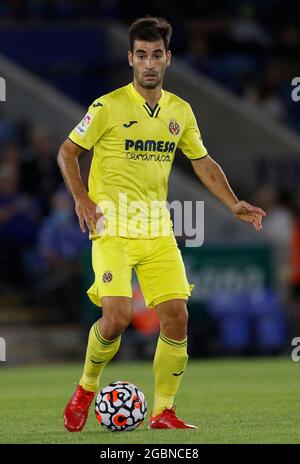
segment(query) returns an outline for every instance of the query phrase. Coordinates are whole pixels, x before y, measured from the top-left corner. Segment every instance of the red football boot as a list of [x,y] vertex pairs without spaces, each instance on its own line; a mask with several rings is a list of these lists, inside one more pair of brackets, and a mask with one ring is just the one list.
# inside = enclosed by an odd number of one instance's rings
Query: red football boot
[[173,408],[168,409],[164,409],[161,413],[154,417],[151,416],[149,425],[147,429],[197,429],[197,427],[186,423],[182,420],[177,417],[175,411],[175,406],[171,407]]
[[88,415],[90,405],[92,401],[95,396],[95,392],[85,390],[81,385],[78,385],[75,391],[66,407],[64,411],[64,419],[65,427],[68,431],[73,432],[77,432],[82,430],[86,422]]

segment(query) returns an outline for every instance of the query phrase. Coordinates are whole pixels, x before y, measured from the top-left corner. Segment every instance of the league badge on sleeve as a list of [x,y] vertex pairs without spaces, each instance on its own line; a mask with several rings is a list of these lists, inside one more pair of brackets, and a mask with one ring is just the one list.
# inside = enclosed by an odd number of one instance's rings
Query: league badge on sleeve
[[87,113],[82,120],[76,127],[75,129],[78,134],[81,135],[85,134],[89,127],[90,127],[92,120],[92,115],[91,113]]

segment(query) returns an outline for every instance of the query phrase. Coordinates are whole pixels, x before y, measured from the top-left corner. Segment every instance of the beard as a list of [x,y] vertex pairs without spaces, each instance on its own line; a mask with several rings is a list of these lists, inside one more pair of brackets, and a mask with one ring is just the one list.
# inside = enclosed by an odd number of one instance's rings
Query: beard
[[136,72],[135,77],[140,86],[146,89],[154,89],[160,85],[163,80],[164,75],[164,71],[161,73],[157,74],[156,78],[152,80],[149,80],[149,81],[144,78],[142,74],[137,73]]
[[143,80],[138,83],[142,86],[140,87],[142,87],[146,89],[154,89],[159,85],[161,81],[158,80],[154,81],[152,81],[148,82]]

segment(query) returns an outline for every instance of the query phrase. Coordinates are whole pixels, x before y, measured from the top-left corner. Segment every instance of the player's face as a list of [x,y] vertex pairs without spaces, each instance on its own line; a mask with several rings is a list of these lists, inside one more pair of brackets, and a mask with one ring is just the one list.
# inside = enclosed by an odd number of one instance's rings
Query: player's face
[[134,77],[141,87],[148,89],[153,89],[162,83],[166,68],[170,63],[171,55],[170,51],[166,52],[163,41],[147,42],[148,41],[135,40],[133,52],[129,51],[128,54],[129,64],[133,67]]

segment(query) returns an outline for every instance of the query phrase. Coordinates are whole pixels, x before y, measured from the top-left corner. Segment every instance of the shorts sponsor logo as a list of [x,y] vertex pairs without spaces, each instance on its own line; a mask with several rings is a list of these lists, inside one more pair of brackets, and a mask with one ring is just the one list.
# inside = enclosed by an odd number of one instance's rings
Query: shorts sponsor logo
[[171,120],[170,121],[169,125],[169,129],[171,133],[171,134],[176,135],[178,135],[180,131],[180,127],[177,121],[173,119]]
[[113,277],[111,272],[108,271],[104,273],[102,277],[102,279],[104,283],[108,283],[111,282],[111,281]]
[[75,129],[78,134],[81,135],[82,135],[87,131],[91,124],[92,120],[92,114],[88,113],[87,113],[80,123],[77,125]]

